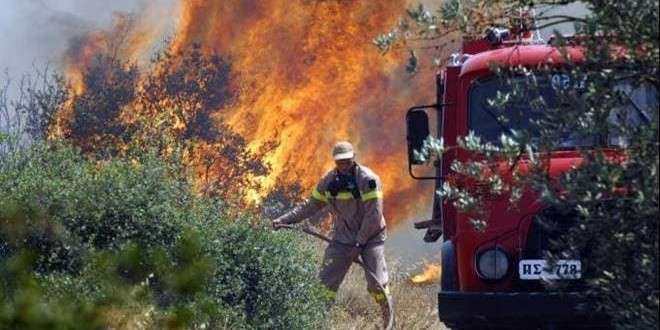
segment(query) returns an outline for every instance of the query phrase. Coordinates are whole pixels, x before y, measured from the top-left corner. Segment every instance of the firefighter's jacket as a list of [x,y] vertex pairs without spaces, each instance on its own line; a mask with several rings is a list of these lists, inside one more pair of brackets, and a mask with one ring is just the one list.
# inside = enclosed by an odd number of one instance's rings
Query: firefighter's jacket
[[321,178],[310,198],[280,218],[283,223],[296,223],[313,216],[327,206],[334,215],[334,240],[344,244],[356,245],[354,244],[364,245],[375,242],[382,242],[386,239],[385,222],[383,214],[383,199],[382,188],[380,179],[373,171],[366,167],[356,163],[353,169],[356,183],[360,193],[356,200],[354,192],[346,191],[338,191],[334,197],[328,189],[331,182],[339,175],[336,169],[330,171]]

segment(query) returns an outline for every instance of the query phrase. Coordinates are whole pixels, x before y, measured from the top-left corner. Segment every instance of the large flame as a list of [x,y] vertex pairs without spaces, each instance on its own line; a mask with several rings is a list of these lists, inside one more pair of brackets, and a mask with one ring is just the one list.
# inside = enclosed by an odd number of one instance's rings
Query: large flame
[[[273,170],[262,182],[263,194],[279,180],[286,182],[300,181],[306,189],[311,189],[323,172],[331,168],[330,148],[337,140],[349,140],[357,147],[358,161],[372,168],[383,180],[386,217],[389,224],[397,224],[421,209],[426,212],[430,207],[431,185],[422,186],[408,177],[405,143],[404,112],[410,105],[434,101],[433,71],[411,79],[404,69],[402,55],[395,52],[384,56],[370,42],[376,33],[389,29],[404,12],[407,4],[405,0],[379,1],[311,1],[307,0],[227,1],[181,0],[178,10],[179,15],[172,41],[173,53],[199,43],[207,50],[230,56],[232,66],[232,87],[239,92],[235,102],[221,112],[222,120],[246,139],[254,150],[271,141],[278,142],[277,146],[267,159]],[[80,69],[91,57],[95,49],[105,47],[121,30],[130,46],[120,49],[122,57],[141,59],[163,29],[162,25],[149,26],[152,14],[136,17],[137,22],[125,30],[120,18],[113,31],[92,33],[67,61],[68,75],[79,94],[84,90],[80,77]]]

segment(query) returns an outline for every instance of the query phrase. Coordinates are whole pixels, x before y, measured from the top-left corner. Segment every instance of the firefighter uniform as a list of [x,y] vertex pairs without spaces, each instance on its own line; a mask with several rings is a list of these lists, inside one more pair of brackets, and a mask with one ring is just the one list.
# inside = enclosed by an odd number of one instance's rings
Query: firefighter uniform
[[[327,207],[334,216],[333,241],[326,248],[320,273],[320,279],[329,291],[330,296],[334,296],[351,265],[350,255],[353,248],[357,247],[361,248],[361,257],[367,269],[376,276],[375,280],[367,273],[365,274],[369,292],[381,306],[387,303],[386,298],[390,295],[387,291],[388,275],[384,252],[384,242],[386,238],[386,226],[383,214],[383,197],[380,179],[372,170],[355,162],[347,183],[341,183],[342,175],[336,169],[329,172],[323,176],[312,193],[311,198],[299,205],[291,211],[278,219],[282,222],[287,224],[299,222],[314,215],[318,212]],[[379,289],[378,283],[385,288],[385,292]]]

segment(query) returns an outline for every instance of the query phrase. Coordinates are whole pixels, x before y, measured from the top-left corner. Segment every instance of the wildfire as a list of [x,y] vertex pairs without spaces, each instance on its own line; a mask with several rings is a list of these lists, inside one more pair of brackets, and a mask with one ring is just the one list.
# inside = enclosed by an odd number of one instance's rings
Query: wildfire
[[411,277],[411,282],[418,285],[425,284],[434,284],[439,282],[441,273],[441,269],[440,265],[433,263],[425,263],[424,269],[422,273]]
[[[329,154],[332,145],[339,140],[348,140],[354,143],[358,154],[358,161],[374,169],[383,181],[386,217],[391,226],[403,221],[429,199],[432,187],[427,185],[423,187],[408,177],[405,144],[404,110],[414,104],[427,103],[434,99],[434,80],[430,71],[414,79],[409,78],[403,67],[403,55],[395,52],[384,56],[376,50],[371,41],[376,32],[387,30],[406,9],[406,0],[378,1],[309,1],[301,0],[239,1],[214,1],[182,0],[179,5],[175,31],[171,43],[172,54],[198,43],[206,52],[216,52],[230,58],[232,69],[231,86],[237,93],[235,100],[219,112],[215,120],[222,121],[248,141],[250,149],[257,150],[270,142],[277,142],[276,148],[266,157],[272,168],[270,174],[262,180],[259,195],[264,196],[278,180],[285,182],[300,182],[307,190],[311,189],[320,175],[333,166]],[[118,56],[129,59],[142,59],[164,29],[162,23],[150,27],[154,13],[135,17],[136,22],[129,24],[120,18],[112,31],[96,32],[81,40],[75,52],[68,54],[66,62],[68,77],[74,85],[77,94],[85,90],[79,74],[95,52],[108,48],[107,44],[121,33],[128,46],[122,48]]]

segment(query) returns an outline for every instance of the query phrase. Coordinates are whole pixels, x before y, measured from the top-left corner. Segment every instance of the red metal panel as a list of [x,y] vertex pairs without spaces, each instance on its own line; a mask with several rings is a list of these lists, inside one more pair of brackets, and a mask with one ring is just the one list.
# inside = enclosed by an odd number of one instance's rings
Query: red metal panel
[[[472,56],[463,63],[460,77],[490,70],[491,65],[500,65],[510,67],[514,67],[519,65],[529,67],[535,67],[543,64],[560,65],[567,61],[557,48],[545,45],[516,45],[514,46],[480,53]],[[572,63],[580,63],[584,61],[584,53],[581,48],[569,47],[567,53]]]

